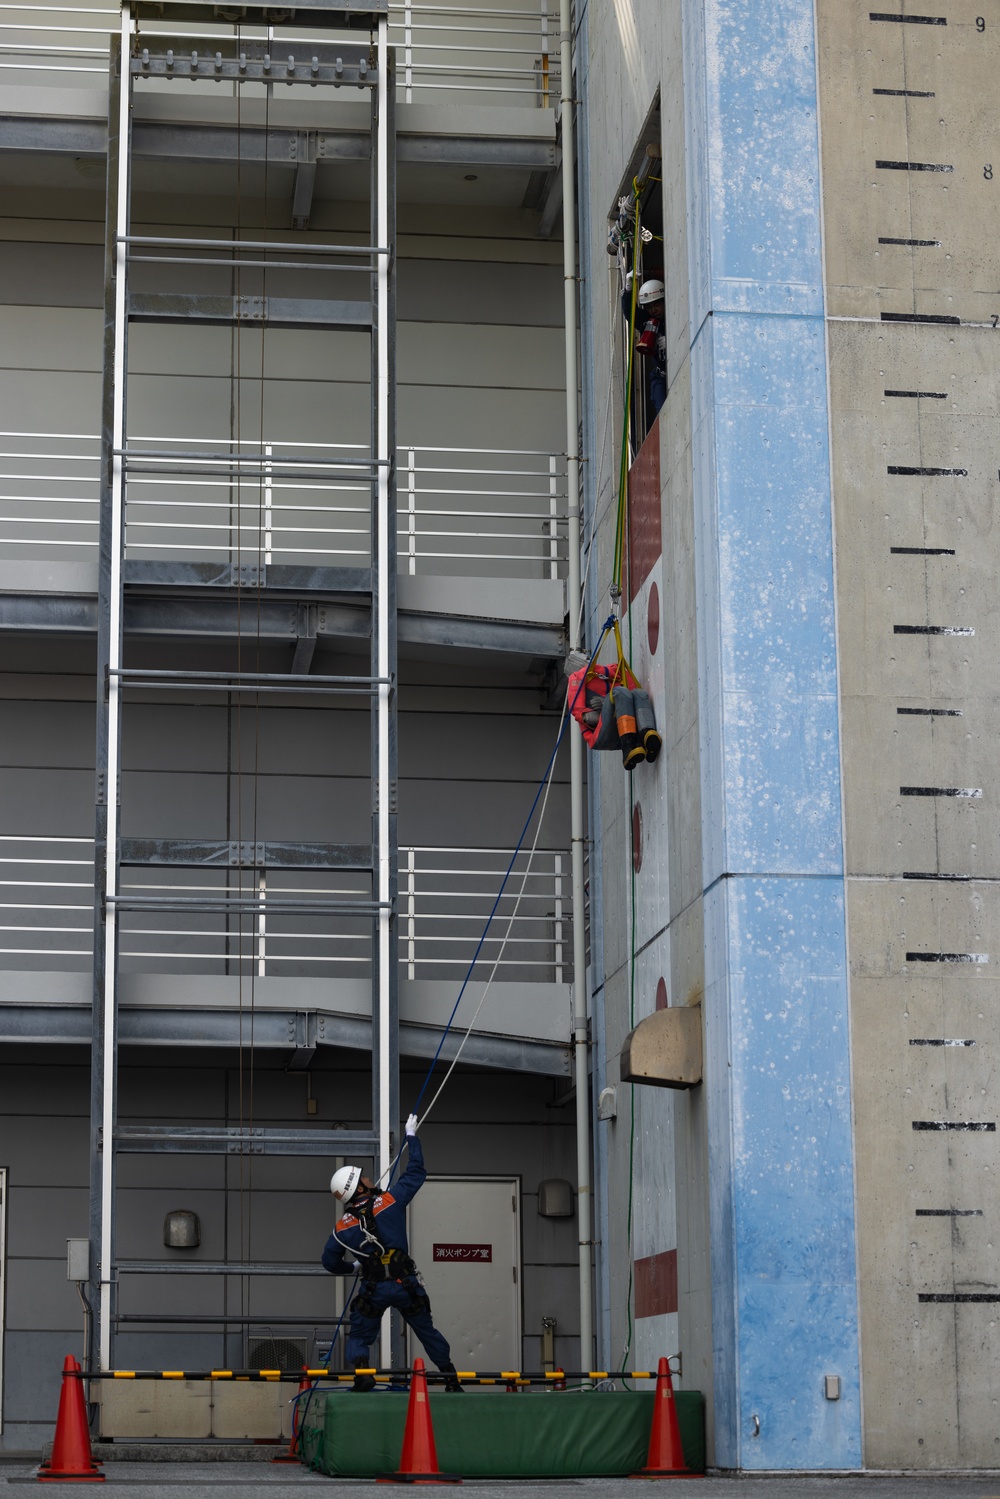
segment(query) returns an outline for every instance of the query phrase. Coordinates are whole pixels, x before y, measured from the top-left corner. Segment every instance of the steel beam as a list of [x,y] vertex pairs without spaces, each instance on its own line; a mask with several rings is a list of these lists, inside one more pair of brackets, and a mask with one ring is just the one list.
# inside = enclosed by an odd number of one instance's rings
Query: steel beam
[[550,238],[557,222],[560,218],[563,206],[563,177],[560,164],[548,177],[541,207],[541,211],[537,234],[539,238]]
[[241,324],[255,326],[369,332],[371,327],[370,303],[364,302],[312,300],[261,296],[216,296],[180,293],[132,293],[129,298],[128,315],[132,321],[165,324],[176,323],[212,325]]
[[137,0],[135,13],[140,20],[177,22],[181,21],[232,24],[235,9],[241,22],[246,25],[269,26],[276,23],[303,27],[316,26],[326,29],[367,28],[387,12],[388,0],[343,0],[332,6],[328,0],[294,0],[294,5],[261,3],[257,0],[241,0],[238,6],[213,0]]
[[316,648],[317,638],[318,608],[314,604],[299,604],[297,610],[297,638],[291,666],[291,674],[309,674]]
[[299,160],[296,165],[292,199],[292,224],[294,229],[301,231],[308,230],[312,211],[317,168],[315,160]]
[[[119,1023],[120,1045],[162,1048],[237,1049],[240,1038],[239,1010],[194,1007],[165,1009],[144,1006],[121,1008]],[[523,1074],[567,1078],[573,1074],[569,1044],[472,1032],[461,1053],[462,1065]],[[79,1005],[0,1004],[0,1044],[89,1045],[91,1008]],[[368,1054],[371,1048],[371,1023],[366,1017],[315,1012],[317,1049],[332,1048]],[[259,1003],[254,1012],[254,1045],[265,1051],[290,1052],[296,1047],[298,1012],[263,1008]],[[436,1054],[442,1029],[403,1021],[399,1028],[401,1056],[427,1060]],[[454,1057],[461,1038],[451,1033],[446,1039],[440,1056],[446,1063]]]
[[285,1066],[286,1072],[298,1072],[307,1071],[311,1065],[317,1049],[317,1018],[315,1012],[296,1012],[295,1021],[295,1046]]
[[464,618],[453,616],[410,613],[402,612],[399,622],[399,638],[402,643],[444,646],[457,650],[490,651],[551,659],[564,657],[566,652],[566,636],[563,628],[552,625]]
[[[398,614],[398,641],[413,645],[442,646],[457,651],[491,652],[535,659],[562,659],[567,652],[565,629],[551,624],[477,619],[443,614],[403,613]],[[189,596],[171,601],[156,594],[140,595],[132,588],[125,598],[125,633],[130,637],[165,638],[236,638],[240,631],[240,615],[235,598]],[[51,635],[85,635],[95,633],[98,613],[96,599],[75,595],[0,593],[0,633],[43,633]],[[316,640],[368,639],[371,613],[361,606],[327,602],[317,605]],[[264,594],[260,601],[259,624],[256,598],[253,613],[253,637],[296,644],[302,639],[297,606]],[[302,668],[293,661],[292,674],[298,674]],[[246,626],[246,609],[241,623]]]
[[[119,1273],[153,1275],[170,1274],[205,1275],[297,1276],[326,1277],[328,1273],[320,1264],[233,1262],[187,1261],[119,1261],[115,1268]],[[207,1320],[252,1322],[256,1325],[268,1325],[273,1319],[229,1317],[224,1316],[217,1319],[211,1318]],[[160,1321],[164,1318],[119,1317],[117,1321]]]
[[304,42],[241,38],[206,38],[198,47],[190,50],[180,48],[177,40],[144,33],[139,39],[144,45],[130,57],[132,78],[153,78],[211,83],[226,79],[239,83],[247,81],[268,84],[370,88],[374,80],[365,52],[345,62],[335,46]]
[[127,345],[127,262],[125,244],[130,222],[131,104],[127,62],[131,21],[129,0],[122,0],[119,35],[112,37],[109,65],[108,162],[105,231],[105,273],[98,597],[94,878],[95,912],[93,969],[90,1149],[90,1256],[97,1337],[97,1364],[102,1370],[112,1366],[116,1288],[113,1273],[116,1202],[115,1151],[101,1149],[101,1137],[111,1137],[117,1108],[118,1006],[118,923],[114,907],[106,898],[118,892],[120,814],[121,697],[117,674],[123,659],[124,474],[121,457],[126,423]]
[[121,864],[127,866],[163,865],[191,868],[210,867],[223,868],[246,867],[260,869],[328,870],[368,872],[373,868],[371,846],[358,844],[310,843],[294,841],[237,842],[228,840],[148,839],[129,837],[121,841]]
[[[273,128],[265,130],[245,124],[238,133],[235,126],[137,120],[133,130],[133,159],[199,162],[268,162],[272,170],[284,163],[294,169],[299,159],[301,130]],[[397,162],[550,172],[556,168],[556,147],[550,139],[516,137],[411,135],[397,137]],[[104,122],[77,118],[57,118],[9,113],[0,116],[0,154],[9,152],[80,157],[104,157],[107,147],[107,130]],[[315,132],[316,161],[368,161],[370,153],[370,135],[365,131],[327,131]]]
[[[399,1115],[398,938],[396,907],[398,888],[397,791],[397,696],[382,686],[372,704],[371,733],[372,846],[373,860],[372,898],[379,907],[372,924],[372,1118],[378,1140],[374,1166],[380,1181],[388,1181],[392,1169]],[[371,496],[370,554],[372,565],[370,672],[372,678],[396,680],[397,659],[396,446],[395,356],[396,352],[396,294],[394,254],[385,249],[377,255],[372,279],[373,333],[371,341],[372,455],[375,464]],[[376,46],[378,85],[372,96],[372,145],[370,161],[370,244],[393,248],[396,236],[395,59],[388,46],[388,22],[379,21]],[[391,1351],[386,1320],[382,1320],[381,1353],[383,1365],[402,1357],[401,1330],[395,1317]]]
[[119,1124],[114,1131],[113,1138],[118,1152],[146,1154],[200,1154],[248,1156],[270,1155],[287,1156],[331,1156],[343,1154],[371,1155],[377,1151],[378,1138],[370,1132],[317,1129],[310,1130],[271,1128],[252,1126],[189,1126],[155,1125],[144,1126]]
[[297,594],[305,592],[322,592],[332,594],[369,594],[371,590],[371,573],[369,568],[305,566],[274,564],[259,567],[254,563],[240,565],[218,562],[192,562],[176,560],[148,560],[128,559],[125,568],[125,582],[128,587],[189,588],[213,587],[218,588],[254,587],[271,594],[278,592]]

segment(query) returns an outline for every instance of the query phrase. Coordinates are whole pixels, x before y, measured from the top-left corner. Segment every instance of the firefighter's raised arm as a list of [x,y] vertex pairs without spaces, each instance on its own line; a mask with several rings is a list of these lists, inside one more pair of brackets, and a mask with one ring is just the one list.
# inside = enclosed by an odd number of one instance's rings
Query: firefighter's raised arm
[[405,1131],[408,1147],[408,1161],[406,1169],[400,1177],[393,1190],[393,1194],[396,1202],[405,1205],[410,1202],[426,1179],[427,1173],[420,1143],[416,1133],[417,1127],[417,1115],[411,1113],[406,1122]]

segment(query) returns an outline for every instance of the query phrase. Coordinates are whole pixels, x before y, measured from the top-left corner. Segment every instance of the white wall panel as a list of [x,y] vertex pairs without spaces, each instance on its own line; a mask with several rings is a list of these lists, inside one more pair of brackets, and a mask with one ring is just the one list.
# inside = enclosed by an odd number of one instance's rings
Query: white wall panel
[[221,706],[137,703],[128,708],[123,721],[123,763],[129,769],[169,769],[173,771],[217,771],[225,769],[227,741],[227,710]]
[[52,701],[8,701],[3,707],[3,728],[0,756],[9,765],[87,768],[92,768],[94,760],[95,715],[93,705],[83,702],[63,703]]
[[5,806],[4,833],[88,836],[93,835],[94,779],[92,771],[63,769],[57,772],[19,767],[0,769],[0,805]]
[[[51,1330],[75,1328],[81,1326],[81,1310],[76,1287],[66,1280],[65,1242],[63,1253],[54,1259],[36,1255],[26,1258],[10,1256],[7,1263],[7,1286],[6,1327],[8,1335],[29,1329],[35,1334]],[[10,1379],[7,1383],[8,1390],[16,1386],[17,1381]]]
[[[78,1186],[87,1180],[89,1141],[86,1115],[82,1110],[76,1117],[55,1113],[35,1118],[28,1128],[15,1116],[0,1116],[0,1156],[9,1170],[8,1187],[12,1194],[22,1185],[32,1184],[50,1187]],[[59,1109],[59,1097],[54,1087],[48,1090],[50,1108]],[[65,1244],[58,1252],[65,1253]]]
[[425,325],[400,323],[397,334],[398,377],[401,383],[424,383],[430,370],[438,371],[436,383],[467,386],[562,390],[564,386],[563,335],[559,329],[492,326],[488,332],[481,327],[464,325]]
[[56,1258],[62,1251],[65,1274],[65,1239],[72,1237],[86,1237],[88,1230],[89,1199],[86,1186],[53,1188],[21,1185],[10,1189],[8,1205],[9,1213],[7,1244],[8,1255],[13,1259]]
[[103,316],[97,310],[73,308],[0,306],[0,359],[5,367],[52,371],[99,371],[101,358]]

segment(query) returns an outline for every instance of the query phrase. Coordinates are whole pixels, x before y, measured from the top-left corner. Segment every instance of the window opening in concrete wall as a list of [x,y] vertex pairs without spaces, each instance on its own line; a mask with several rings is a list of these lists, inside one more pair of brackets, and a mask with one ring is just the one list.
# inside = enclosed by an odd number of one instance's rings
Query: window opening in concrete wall
[[619,353],[622,391],[629,386],[631,345],[631,387],[629,432],[630,460],[634,458],[653,425],[666,397],[667,386],[660,113],[657,97],[645,121],[609,212],[608,252],[613,261],[611,294],[619,309]]

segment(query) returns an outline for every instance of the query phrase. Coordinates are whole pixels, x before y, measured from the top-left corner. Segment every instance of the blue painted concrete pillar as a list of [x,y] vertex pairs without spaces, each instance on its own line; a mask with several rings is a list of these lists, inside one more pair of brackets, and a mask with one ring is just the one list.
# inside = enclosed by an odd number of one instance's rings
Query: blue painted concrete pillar
[[[692,384],[706,965],[706,1084],[709,1127],[717,1463],[747,1469],[852,1468],[862,1463],[842,828],[813,0],[684,0]],[[840,1401],[825,1397],[826,1374],[840,1376]]]

